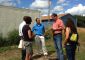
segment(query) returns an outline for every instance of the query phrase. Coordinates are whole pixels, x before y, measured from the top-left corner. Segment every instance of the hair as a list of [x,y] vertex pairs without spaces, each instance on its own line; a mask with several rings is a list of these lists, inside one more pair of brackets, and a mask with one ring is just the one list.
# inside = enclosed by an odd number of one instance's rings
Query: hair
[[70,27],[72,33],[77,33],[77,29],[74,23],[71,18],[68,18],[67,22],[66,23],[66,27]]
[[37,21],[37,19],[41,19],[40,18],[36,18],[36,23]]
[[23,19],[26,23],[26,24],[30,24],[32,21],[31,17],[29,16],[24,16]]
[[56,17],[58,15],[56,13],[52,13],[52,16]]

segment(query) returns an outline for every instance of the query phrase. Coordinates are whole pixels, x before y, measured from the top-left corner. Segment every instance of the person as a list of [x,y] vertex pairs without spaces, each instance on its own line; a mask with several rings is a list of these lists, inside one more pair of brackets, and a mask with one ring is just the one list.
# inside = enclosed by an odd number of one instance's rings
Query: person
[[64,28],[64,24],[62,20],[58,18],[57,14],[55,13],[54,12],[51,16],[54,21],[52,27],[53,34],[53,38],[56,50],[57,50],[57,56],[59,60],[64,60],[64,56],[62,48],[62,31]]
[[[74,42],[70,40],[71,34],[73,33],[77,34],[77,36],[79,35],[78,34],[76,26],[75,27],[73,20],[72,22],[71,18],[68,18],[68,21],[66,23],[65,34],[64,47],[66,48],[66,52],[68,60],[75,60],[75,55],[76,47],[78,43],[77,41]],[[76,38],[78,39],[78,37]]]
[[[47,50],[45,44],[45,39],[44,35],[45,31],[44,25],[40,22],[40,18],[36,18],[36,24],[33,26],[32,31],[34,32],[35,36],[35,41],[36,45],[38,48],[38,50],[37,50],[40,55],[43,50],[43,52],[44,55],[48,55]],[[42,51],[41,50],[42,48]]]
[[[21,40],[23,40],[23,36],[22,29],[25,24],[26,26],[26,22],[24,21],[25,17],[24,15],[23,20],[20,24],[19,27],[19,35]],[[26,51],[22,46],[22,58],[20,59],[25,60]],[[22,42],[23,44],[23,41]]]
[[29,25],[30,25],[32,21],[31,17],[27,16],[26,16],[24,20],[25,20],[26,24],[26,26],[25,24],[22,30],[24,42],[24,47],[26,50],[26,55],[25,60],[32,60],[32,56],[33,52],[32,47],[32,43],[33,39],[31,38],[33,38],[33,34]]

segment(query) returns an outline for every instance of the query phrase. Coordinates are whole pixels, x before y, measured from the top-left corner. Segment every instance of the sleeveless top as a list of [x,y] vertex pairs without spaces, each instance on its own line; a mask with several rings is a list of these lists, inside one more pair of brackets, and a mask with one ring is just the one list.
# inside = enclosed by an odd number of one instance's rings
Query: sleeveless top
[[23,36],[24,41],[33,41],[29,38],[28,34],[28,30],[30,30],[32,29],[28,26],[30,25],[25,24],[27,25],[24,25],[23,30],[22,28]]
[[73,33],[71,32],[70,31],[69,37],[67,43],[68,44],[73,45],[74,44],[78,44],[78,33],[74,33],[77,34],[77,41],[71,41],[70,39]]

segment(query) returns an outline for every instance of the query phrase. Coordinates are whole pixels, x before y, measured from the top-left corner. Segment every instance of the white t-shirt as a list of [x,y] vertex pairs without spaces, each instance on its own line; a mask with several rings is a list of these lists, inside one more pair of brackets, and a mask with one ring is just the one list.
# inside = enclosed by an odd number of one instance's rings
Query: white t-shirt
[[19,26],[19,36],[23,36],[22,29],[24,25],[26,25],[25,21],[23,21]]

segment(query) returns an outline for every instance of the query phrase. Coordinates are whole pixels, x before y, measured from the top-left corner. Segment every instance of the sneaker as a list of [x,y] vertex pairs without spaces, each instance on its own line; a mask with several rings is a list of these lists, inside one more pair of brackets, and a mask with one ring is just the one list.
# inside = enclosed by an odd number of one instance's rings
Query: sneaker
[[44,56],[47,56],[49,54],[45,53],[44,52]]

